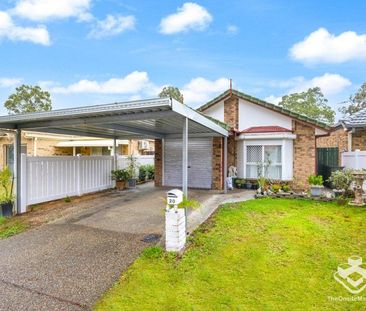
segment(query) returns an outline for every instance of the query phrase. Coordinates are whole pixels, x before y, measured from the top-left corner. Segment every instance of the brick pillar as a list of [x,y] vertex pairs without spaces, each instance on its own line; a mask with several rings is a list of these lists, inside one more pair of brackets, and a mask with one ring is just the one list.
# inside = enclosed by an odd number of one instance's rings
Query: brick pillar
[[[231,96],[230,98],[224,101],[224,121],[233,128],[238,129],[239,127],[239,100],[236,96]],[[236,146],[235,135],[233,135],[228,138],[228,167],[233,166],[237,167],[237,150]]]
[[294,148],[293,159],[294,157],[293,168],[294,179],[293,186],[294,188],[303,190],[309,188],[308,179],[309,176],[315,174],[316,169],[315,164],[316,159],[315,134],[315,130],[313,127],[305,125],[297,121],[293,121],[293,130],[296,135],[296,139],[294,141]]
[[212,170],[212,189],[217,190],[222,190],[223,188],[223,174],[222,170],[223,164],[223,139],[220,137],[214,137],[213,139]]
[[239,100],[237,97],[231,96],[231,97],[224,101],[224,122],[231,126],[233,128],[238,129],[239,125]]
[[162,186],[162,176],[163,162],[162,164],[163,158],[163,152],[162,145],[163,147],[162,140],[160,139],[155,139],[155,155],[154,159],[155,171],[155,175],[154,179],[155,183],[155,186]]

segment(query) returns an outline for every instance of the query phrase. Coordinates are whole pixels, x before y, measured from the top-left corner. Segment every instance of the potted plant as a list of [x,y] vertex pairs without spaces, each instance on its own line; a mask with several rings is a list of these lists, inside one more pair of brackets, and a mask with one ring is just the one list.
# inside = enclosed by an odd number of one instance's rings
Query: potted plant
[[311,193],[311,195],[316,197],[321,195],[324,187],[323,184],[323,177],[320,175],[311,175],[310,177],[309,175],[308,181],[310,185]]
[[132,155],[128,157],[128,163],[127,170],[129,174],[128,183],[128,187],[130,188],[134,188],[136,187],[137,175],[139,164],[138,166],[137,158],[133,155]]
[[116,170],[112,170],[112,179],[116,181],[116,186],[117,190],[124,190],[126,187],[126,182],[129,178],[129,172],[125,169],[120,169]]
[[246,180],[245,185],[245,189],[251,189],[252,188],[252,184],[250,180]]
[[0,212],[0,216],[7,217],[11,217],[13,214],[13,204],[14,200],[13,191],[13,181],[12,174],[9,168],[7,166],[2,170],[0,172],[0,184],[2,188],[2,192],[0,198],[0,205],[1,207]]
[[338,170],[333,172],[328,180],[334,188],[333,191],[336,198],[337,198],[345,194],[345,193],[349,188],[353,180],[353,177],[350,170],[344,169],[346,170]]

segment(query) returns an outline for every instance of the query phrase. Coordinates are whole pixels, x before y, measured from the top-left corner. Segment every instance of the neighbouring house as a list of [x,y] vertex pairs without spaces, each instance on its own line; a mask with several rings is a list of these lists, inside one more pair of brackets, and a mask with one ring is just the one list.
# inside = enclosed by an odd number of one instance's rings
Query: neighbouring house
[[[265,173],[271,179],[291,182],[294,188],[301,189],[308,189],[308,176],[317,173],[316,156],[316,146],[317,138],[328,134],[331,128],[325,124],[256,98],[235,90],[228,90],[204,105],[197,110],[202,113],[227,124],[231,127],[231,134],[228,140],[228,166],[237,166],[238,177],[248,179],[257,179],[261,173]],[[218,170],[220,166],[221,138],[214,138],[212,150],[212,161]],[[222,177],[213,180],[213,188],[218,189],[222,187]]]
[[[112,155],[113,143],[113,139],[103,139],[66,135],[25,131],[22,136],[22,153],[32,156],[70,156],[81,155],[85,156],[108,155]],[[132,154],[139,155],[150,155],[154,154],[154,140],[150,139],[144,140],[117,140],[117,155],[128,155]],[[0,132],[0,167],[9,166],[12,170],[13,164],[13,153],[14,149],[13,140],[13,134],[8,132]]]
[[[339,166],[343,166],[342,156],[346,151],[350,157],[354,156],[350,153],[357,151],[366,151],[366,109],[364,109],[344,119],[341,119],[331,130],[327,135],[322,136],[317,138],[317,146],[319,151],[319,155],[324,154],[325,156],[324,162],[332,159],[332,155],[336,156]],[[325,165],[329,165],[329,163],[325,163]]]

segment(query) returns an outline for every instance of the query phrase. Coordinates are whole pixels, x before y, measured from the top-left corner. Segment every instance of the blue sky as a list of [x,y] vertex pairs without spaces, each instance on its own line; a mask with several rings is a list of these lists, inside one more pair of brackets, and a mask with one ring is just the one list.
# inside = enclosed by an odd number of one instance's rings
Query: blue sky
[[[319,85],[335,109],[366,80],[366,25],[364,21],[365,1],[262,1],[258,0],[224,1],[204,1],[190,2],[166,0],[156,1],[82,0],[3,0],[0,4],[0,101],[4,101],[19,83],[38,84],[51,92],[54,108],[79,106],[134,99],[155,97],[163,85],[175,85],[182,89],[187,104],[197,107],[229,87],[228,79],[232,77],[234,87],[253,96],[275,102],[283,95]],[[0,109],[1,114],[6,113],[4,109]]]

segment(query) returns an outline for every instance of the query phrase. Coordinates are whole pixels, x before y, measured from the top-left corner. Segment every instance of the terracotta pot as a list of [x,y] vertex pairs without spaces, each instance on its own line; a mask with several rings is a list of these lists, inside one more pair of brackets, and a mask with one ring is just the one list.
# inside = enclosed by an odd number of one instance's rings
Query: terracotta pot
[[116,186],[117,190],[124,190],[126,187],[126,181],[116,181]]

